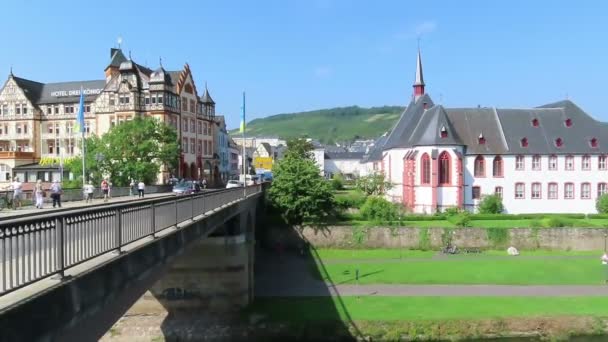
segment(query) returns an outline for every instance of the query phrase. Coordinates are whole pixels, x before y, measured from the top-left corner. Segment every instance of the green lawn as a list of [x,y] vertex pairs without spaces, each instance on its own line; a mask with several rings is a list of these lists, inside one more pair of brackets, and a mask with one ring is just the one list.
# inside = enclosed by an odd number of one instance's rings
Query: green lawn
[[[424,258],[430,258],[438,254],[440,251],[429,251],[402,249],[342,249],[320,248],[315,250],[314,255],[322,260],[341,259],[391,259]],[[568,251],[546,250],[532,250],[530,251],[520,251],[521,256],[595,256],[599,259],[603,252],[601,251]],[[448,256],[451,258],[458,258],[462,257],[482,259],[485,256],[507,256],[506,250],[487,250],[479,254],[461,254],[454,256]]]
[[[528,228],[532,226],[532,219],[516,219],[494,220],[478,220],[472,219],[469,224],[470,227],[489,228]],[[446,220],[429,220],[425,221],[410,221],[394,222],[392,225],[404,227],[427,228],[449,228],[456,227],[454,224]],[[593,228],[599,228],[608,227],[608,219],[574,219],[569,221],[573,224],[574,227]],[[344,225],[367,226],[367,227],[380,226],[387,226],[387,222],[381,223],[377,223],[370,221],[366,221],[355,217],[352,220],[343,222]]]
[[546,258],[528,259],[520,257],[499,259],[469,256],[470,257],[457,257],[451,260],[438,260],[434,259],[386,263],[327,263],[318,267],[322,277],[338,284],[355,284],[355,269],[359,269],[359,283],[364,284],[505,284],[538,285],[582,284],[597,285],[603,283],[605,271],[598,259],[588,258]]
[[270,320],[288,322],[301,322],[331,320],[379,320],[383,321],[394,320],[452,320],[547,316],[606,316],[608,312],[608,297],[398,297],[368,296],[358,297],[351,296],[345,297],[261,298],[257,298],[250,311],[266,315]]

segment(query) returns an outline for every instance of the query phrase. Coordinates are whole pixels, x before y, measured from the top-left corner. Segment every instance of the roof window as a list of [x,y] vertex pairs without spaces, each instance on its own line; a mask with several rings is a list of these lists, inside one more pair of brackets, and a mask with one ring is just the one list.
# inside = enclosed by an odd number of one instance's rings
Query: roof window
[[448,133],[446,128],[444,127],[446,126],[442,126],[440,133],[440,137],[442,138],[446,138],[448,137]]
[[571,119],[569,118],[567,118],[564,123],[566,127],[571,127],[572,125],[573,124]]
[[535,127],[539,127],[539,120],[536,118],[534,118],[531,123],[532,123],[532,126]]
[[559,148],[563,146],[563,140],[561,138],[557,138],[555,141],[555,146]]
[[595,138],[590,139],[589,144],[590,142],[590,147],[593,148],[598,148],[598,142],[597,138],[593,137]]
[[528,139],[525,137],[521,139],[520,142],[521,147],[525,148],[528,147]]
[[478,144],[485,144],[486,141],[485,138],[481,132],[478,138]]

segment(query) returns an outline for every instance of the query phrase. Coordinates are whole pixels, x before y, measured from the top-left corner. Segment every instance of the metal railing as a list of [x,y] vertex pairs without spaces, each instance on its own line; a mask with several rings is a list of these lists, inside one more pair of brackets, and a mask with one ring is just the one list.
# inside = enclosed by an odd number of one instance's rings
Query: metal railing
[[155,234],[170,227],[175,227],[198,216],[258,193],[263,190],[263,183],[245,188],[236,188],[184,196],[136,201],[120,204],[111,204],[99,207],[70,210],[62,212],[39,215],[0,222],[0,296],[47,277],[57,275],[64,277],[65,270],[109,252],[116,251],[120,254],[125,245],[147,237],[157,238]]

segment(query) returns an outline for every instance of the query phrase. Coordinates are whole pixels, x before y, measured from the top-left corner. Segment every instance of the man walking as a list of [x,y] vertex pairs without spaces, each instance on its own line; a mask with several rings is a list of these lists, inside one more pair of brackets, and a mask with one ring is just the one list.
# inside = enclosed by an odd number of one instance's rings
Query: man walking
[[54,209],[57,205],[60,209],[61,207],[61,194],[62,190],[61,185],[56,179],[51,186],[50,191]]
[[105,177],[102,181],[100,186],[103,193],[103,198],[105,203],[106,202],[108,201],[109,193],[109,183]]
[[11,187],[13,191],[13,209],[19,209],[21,206],[22,186],[23,186],[18,177],[16,177],[11,185]]
[[143,181],[144,180],[140,180],[138,184],[138,192],[139,198],[143,198],[144,196],[145,185]]
[[89,181],[84,187],[84,192],[86,197],[86,203],[92,202],[93,200],[94,186],[93,186],[91,181]]

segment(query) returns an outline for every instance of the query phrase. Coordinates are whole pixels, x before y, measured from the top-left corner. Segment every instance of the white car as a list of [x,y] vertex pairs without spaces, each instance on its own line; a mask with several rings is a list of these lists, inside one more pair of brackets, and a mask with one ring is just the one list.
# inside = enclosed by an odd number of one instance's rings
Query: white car
[[242,183],[236,180],[229,180],[227,183],[226,188],[235,188],[244,186],[242,184]]

